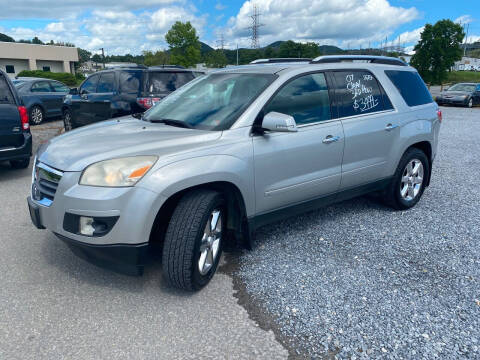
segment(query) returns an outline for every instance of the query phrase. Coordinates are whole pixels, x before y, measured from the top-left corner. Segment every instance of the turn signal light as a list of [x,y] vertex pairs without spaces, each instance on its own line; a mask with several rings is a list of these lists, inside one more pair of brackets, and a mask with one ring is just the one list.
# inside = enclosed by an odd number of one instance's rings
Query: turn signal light
[[28,112],[25,106],[18,106],[18,109],[22,126],[22,129],[25,131],[29,129],[30,127],[29,123]]

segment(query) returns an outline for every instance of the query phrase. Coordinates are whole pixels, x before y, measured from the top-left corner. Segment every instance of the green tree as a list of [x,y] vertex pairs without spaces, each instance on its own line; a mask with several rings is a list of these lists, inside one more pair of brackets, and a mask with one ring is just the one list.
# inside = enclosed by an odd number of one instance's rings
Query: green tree
[[0,42],[15,42],[15,40],[11,37],[5,34],[1,33],[0,34]]
[[103,61],[102,56],[101,56],[98,54],[94,54],[91,58],[92,61],[96,63],[103,63]]
[[84,49],[78,48],[77,49],[79,59],[79,63],[84,63],[90,60],[92,53]]
[[200,62],[201,59],[200,44],[195,28],[188,22],[184,23],[177,21],[166,34],[165,38],[170,48],[170,59],[171,63],[181,65],[186,67],[190,67]]
[[146,66],[163,65],[168,64],[170,59],[170,57],[168,53],[164,51],[157,51],[154,53],[151,51],[144,51],[143,54],[144,58],[144,62],[143,62]]
[[35,36],[31,41],[32,44],[38,44],[42,45],[43,43],[39,38]]
[[461,26],[449,20],[441,20],[433,25],[427,23],[421,35],[420,40],[414,48],[415,52],[410,62],[412,66],[416,68],[427,83],[440,84],[447,79],[447,71],[453,66],[455,61],[460,60],[462,55],[462,50],[460,46],[465,35]]
[[218,68],[222,68],[226,66],[228,62],[227,58],[223,50],[218,49],[218,50],[211,51],[211,52],[207,54],[206,59],[206,65],[207,67]]

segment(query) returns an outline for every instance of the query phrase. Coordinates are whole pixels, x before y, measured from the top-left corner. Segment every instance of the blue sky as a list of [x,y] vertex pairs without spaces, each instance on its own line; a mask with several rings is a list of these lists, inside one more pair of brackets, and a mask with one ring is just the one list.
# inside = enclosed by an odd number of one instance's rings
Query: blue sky
[[[175,21],[191,21],[198,31],[201,40],[214,47],[222,33],[227,47],[234,48],[237,44],[241,47],[248,47],[250,42],[248,29],[253,1],[201,0],[51,0],[47,2],[35,0],[22,0],[3,4],[0,16],[0,31],[18,39],[30,39],[37,35],[41,40],[67,41],[94,52],[103,46],[108,54],[140,53],[144,50],[163,49],[167,47],[164,38],[165,34]],[[260,46],[279,40],[314,41],[320,44],[331,44],[346,48],[377,46],[387,37],[388,41],[398,45],[398,40],[410,50],[415,44],[424,25],[445,18],[469,25],[469,40],[480,40],[480,6],[472,6],[478,0],[343,0],[254,0],[261,13]]]

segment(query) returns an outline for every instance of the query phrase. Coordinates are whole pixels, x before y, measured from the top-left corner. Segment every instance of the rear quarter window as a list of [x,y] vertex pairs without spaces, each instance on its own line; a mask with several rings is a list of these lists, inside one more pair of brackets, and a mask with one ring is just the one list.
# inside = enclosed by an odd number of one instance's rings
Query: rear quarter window
[[121,92],[126,93],[133,93],[137,94],[139,92],[140,88],[140,84],[142,72],[138,71],[121,71],[119,75],[119,79]]
[[174,91],[185,84],[194,79],[194,75],[190,72],[167,72],[153,71],[148,73],[148,79],[146,89],[147,92],[155,94],[167,94]]
[[420,75],[415,71],[386,70],[385,73],[395,86],[405,101],[409,107],[432,103],[433,101],[432,97]]
[[7,81],[1,73],[0,75],[0,104],[13,104],[14,100],[13,95],[8,85]]

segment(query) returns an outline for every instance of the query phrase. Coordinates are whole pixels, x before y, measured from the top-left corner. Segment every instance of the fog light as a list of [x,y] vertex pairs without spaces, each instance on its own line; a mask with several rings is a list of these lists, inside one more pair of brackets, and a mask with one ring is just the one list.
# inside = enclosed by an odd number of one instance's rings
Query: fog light
[[80,234],[84,235],[91,236],[94,234],[95,230],[94,225],[93,227],[94,220],[92,217],[88,217],[80,216],[79,223],[79,230]]

